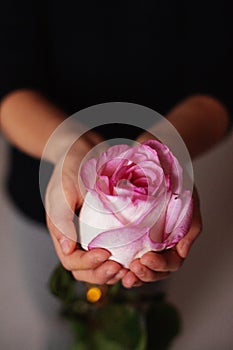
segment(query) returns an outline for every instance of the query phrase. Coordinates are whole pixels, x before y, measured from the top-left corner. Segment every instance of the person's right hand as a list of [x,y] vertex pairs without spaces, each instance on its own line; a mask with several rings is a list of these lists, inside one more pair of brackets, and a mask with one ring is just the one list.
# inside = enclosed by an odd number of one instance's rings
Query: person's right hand
[[127,271],[118,263],[109,260],[110,254],[107,250],[101,249],[94,249],[90,251],[84,251],[77,242],[77,234],[74,220],[75,214],[81,207],[83,200],[78,183],[78,172],[82,159],[91,148],[90,143],[82,139],[75,143],[68,153],[64,161],[60,160],[55,167],[47,188],[46,195],[46,211],[47,225],[53,241],[56,252],[62,264],[67,270],[71,271],[76,280],[97,284],[104,284],[110,282],[115,283],[124,277]]

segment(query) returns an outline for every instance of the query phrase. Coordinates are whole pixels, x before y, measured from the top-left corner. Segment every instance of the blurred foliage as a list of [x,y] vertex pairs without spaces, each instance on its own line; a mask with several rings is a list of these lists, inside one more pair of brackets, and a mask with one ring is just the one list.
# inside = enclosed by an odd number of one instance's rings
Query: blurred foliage
[[138,288],[126,289],[119,283],[113,286],[95,286],[100,289],[101,298],[96,302],[90,302],[87,298],[87,293],[93,286],[76,281],[70,272],[66,271],[60,264],[52,274],[50,281],[50,290],[61,302],[62,306],[61,313],[70,323],[74,333],[74,344],[71,350],[167,350],[174,338],[180,331],[180,322],[179,315],[174,306],[166,302],[164,294],[157,295],[143,295]]

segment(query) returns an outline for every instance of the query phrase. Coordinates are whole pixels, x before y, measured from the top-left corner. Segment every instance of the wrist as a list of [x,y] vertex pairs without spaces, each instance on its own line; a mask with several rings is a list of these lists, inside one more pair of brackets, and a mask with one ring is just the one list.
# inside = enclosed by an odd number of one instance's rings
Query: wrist
[[54,132],[46,147],[42,158],[49,161],[55,165],[59,162],[69,162],[71,168],[77,169],[83,160],[90,151],[92,151],[94,147],[100,144],[100,146],[91,153],[90,153],[92,158],[95,157],[96,153],[104,150],[105,145],[104,140],[101,136],[96,133],[89,131],[85,132],[85,127],[80,124],[76,124],[72,131],[66,132],[62,133],[61,130]]
[[70,158],[70,156],[75,155],[76,158],[83,158],[94,146],[103,141],[103,139],[97,134],[88,130],[88,128],[84,125],[71,118],[67,118],[56,128],[50,137],[44,149],[43,155],[43,159],[55,164],[62,158],[66,157],[68,154]]

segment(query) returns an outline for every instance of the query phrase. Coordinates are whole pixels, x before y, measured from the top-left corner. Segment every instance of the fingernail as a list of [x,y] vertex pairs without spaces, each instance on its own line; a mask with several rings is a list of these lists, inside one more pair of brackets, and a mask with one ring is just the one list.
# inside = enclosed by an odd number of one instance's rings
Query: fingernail
[[121,269],[116,275],[115,277],[118,279],[122,279],[125,274],[126,274],[126,270],[125,269]]
[[62,251],[64,254],[68,254],[70,251],[70,245],[68,240],[64,238],[60,240],[60,243]]
[[108,268],[110,269],[106,270],[106,274],[107,276],[111,276],[116,275],[116,271],[114,269]]
[[100,263],[106,261],[110,256],[110,255],[107,251],[104,255],[103,252],[101,255],[97,255],[95,258],[96,262]]

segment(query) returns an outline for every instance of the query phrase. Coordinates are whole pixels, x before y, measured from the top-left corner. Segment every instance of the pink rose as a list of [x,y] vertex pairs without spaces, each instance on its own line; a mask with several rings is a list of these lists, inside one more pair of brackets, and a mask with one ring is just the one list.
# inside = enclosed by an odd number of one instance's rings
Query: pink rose
[[80,241],[83,249],[104,248],[111,252],[111,259],[120,263],[127,268],[131,261],[149,251],[159,251],[173,247],[187,232],[190,226],[192,211],[191,191],[186,190],[183,185],[182,169],[178,161],[166,146],[155,140],[151,140],[133,147],[126,145],[118,145],[111,147],[97,159],[91,159],[84,164],[81,170],[81,178],[87,190],[84,202],[80,214]]

